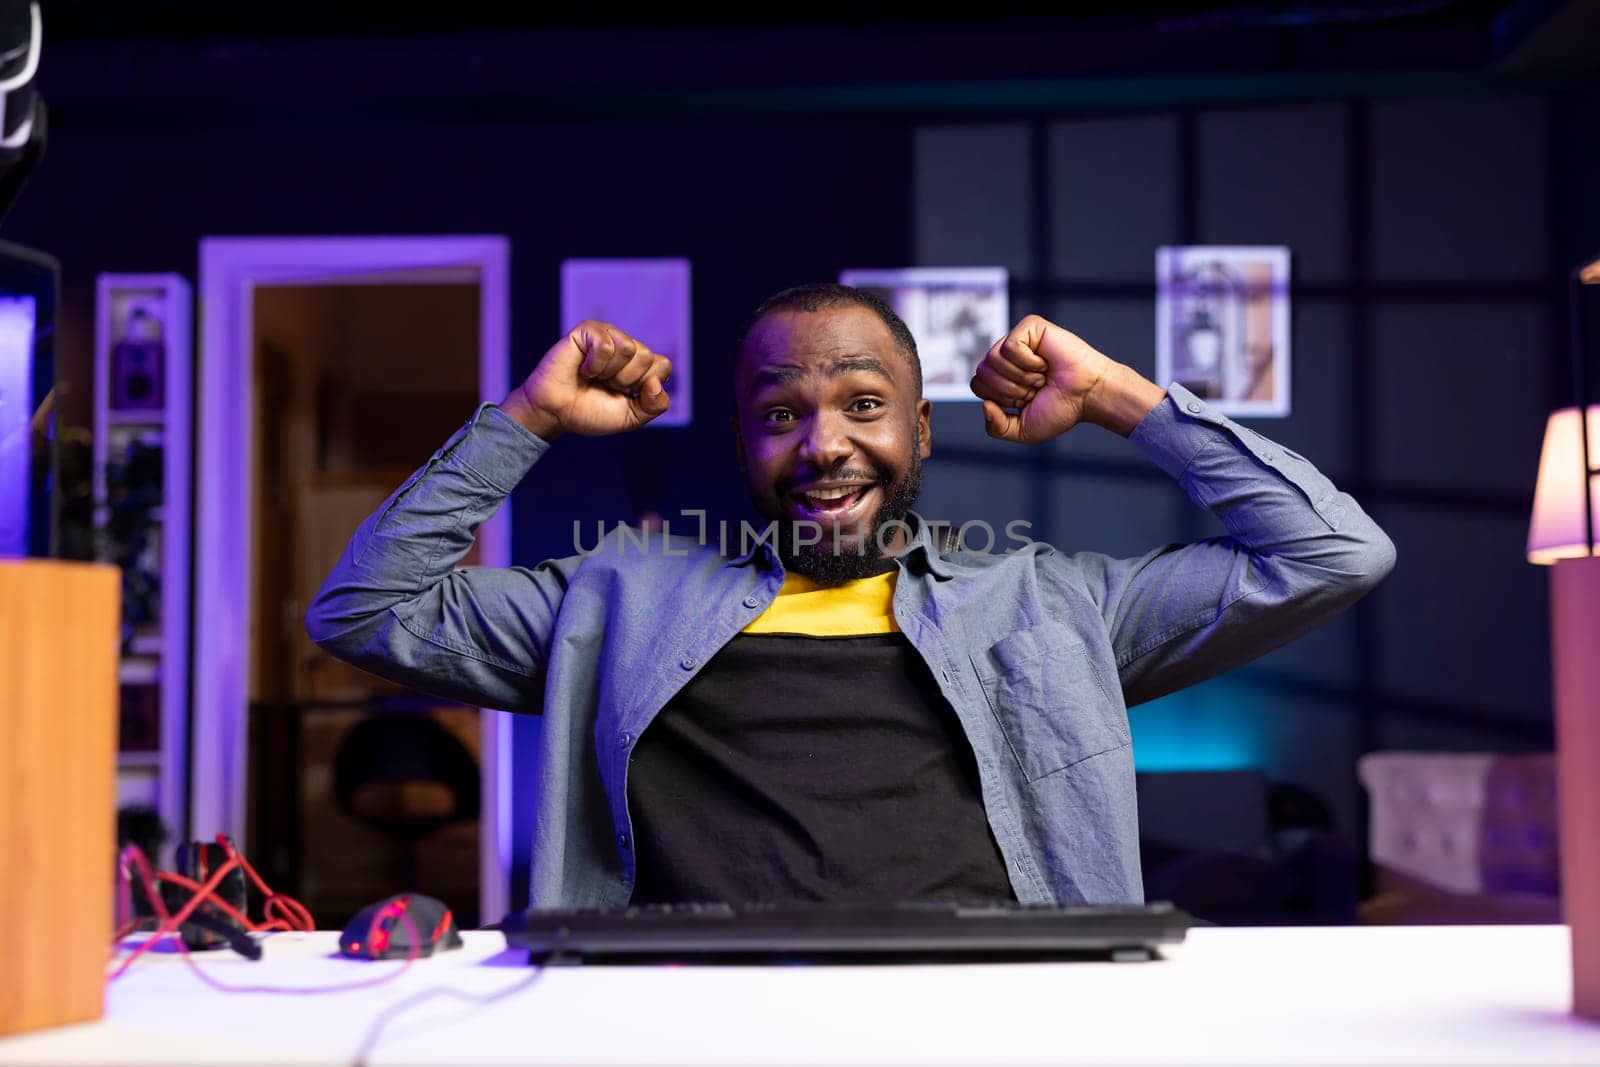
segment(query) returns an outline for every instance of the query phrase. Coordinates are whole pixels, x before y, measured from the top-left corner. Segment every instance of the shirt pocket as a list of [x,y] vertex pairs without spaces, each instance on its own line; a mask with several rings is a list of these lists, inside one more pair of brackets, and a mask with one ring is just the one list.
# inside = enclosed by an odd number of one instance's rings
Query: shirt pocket
[[1100,672],[1081,640],[1064,624],[1051,622],[1013,633],[971,657],[981,688],[1021,770],[1030,782],[1055,773],[1092,756],[1128,745],[1131,741],[1126,715],[1109,696]]

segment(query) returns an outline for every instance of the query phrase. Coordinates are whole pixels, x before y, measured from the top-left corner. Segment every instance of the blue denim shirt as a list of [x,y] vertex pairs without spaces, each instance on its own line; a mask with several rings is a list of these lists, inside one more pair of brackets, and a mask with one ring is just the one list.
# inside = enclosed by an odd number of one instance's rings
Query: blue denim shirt
[[[1195,502],[1219,516],[1228,535],[1157,547],[1135,558],[1064,552],[1038,542],[1006,554],[939,553],[929,526],[913,514],[910,546],[899,557],[893,614],[950,701],[975,755],[985,809],[1017,897],[1022,901],[1135,902],[1143,899],[1128,708],[1229,670],[1295,638],[1354,602],[1392,570],[1393,543],[1359,506],[1301,456],[1232,421],[1176,384],[1129,438]],[[626,782],[630,753],[654,716],[719,650],[773,602],[785,570],[765,541],[736,556],[724,554],[716,536],[657,536],[646,548],[616,527],[597,550],[522,568],[456,570],[477,525],[492,515],[550,445],[487,404],[359,528],[307,614],[307,631],[330,654],[415,689],[492,708],[542,714],[537,764],[517,769],[535,786],[531,900],[537,906],[619,906],[630,900],[635,870]]]

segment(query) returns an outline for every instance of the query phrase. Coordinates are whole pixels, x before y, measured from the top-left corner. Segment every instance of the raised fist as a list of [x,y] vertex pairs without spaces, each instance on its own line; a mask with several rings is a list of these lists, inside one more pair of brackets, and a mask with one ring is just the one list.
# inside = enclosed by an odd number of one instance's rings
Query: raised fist
[[1028,315],[987,351],[970,383],[973,393],[982,399],[986,430],[991,437],[1028,444],[1037,443],[1061,434],[1085,418],[1089,396],[1114,362],[1072,333],[1036,315]]
[[500,407],[540,437],[550,440],[564,432],[601,436],[637,429],[667,410],[670,400],[663,387],[672,370],[670,362],[616,327],[606,323],[585,320],[548,350],[530,375]]

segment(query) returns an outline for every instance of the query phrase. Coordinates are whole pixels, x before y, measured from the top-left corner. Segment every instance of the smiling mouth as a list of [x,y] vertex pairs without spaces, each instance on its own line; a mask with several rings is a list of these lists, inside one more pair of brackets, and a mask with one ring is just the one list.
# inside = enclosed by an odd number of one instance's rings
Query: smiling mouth
[[792,494],[799,517],[816,520],[841,520],[848,517],[853,517],[877,488],[875,483],[862,484],[810,490]]

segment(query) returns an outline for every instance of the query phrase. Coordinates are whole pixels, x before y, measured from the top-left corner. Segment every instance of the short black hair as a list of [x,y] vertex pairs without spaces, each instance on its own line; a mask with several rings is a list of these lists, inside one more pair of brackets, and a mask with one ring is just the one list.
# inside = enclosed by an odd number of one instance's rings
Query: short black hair
[[857,306],[871,311],[884,323],[912,370],[917,397],[921,397],[923,387],[922,370],[915,340],[906,324],[898,315],[873,289],[852,287],[836,283],[810,283],[783,289],[764,300],[752,314],[739,340],[738,352],[742,356],[748,338],[758,323],[770,314],[782,312],[816,312],[844,306]]

